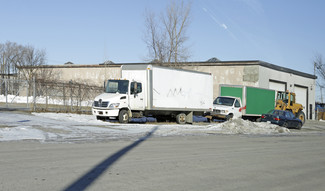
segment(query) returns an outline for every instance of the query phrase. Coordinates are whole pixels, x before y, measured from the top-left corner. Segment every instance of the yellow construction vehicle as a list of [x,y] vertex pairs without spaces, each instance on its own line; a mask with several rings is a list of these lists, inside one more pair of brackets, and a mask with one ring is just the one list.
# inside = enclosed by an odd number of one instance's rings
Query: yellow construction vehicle
[[287,91],[284,92],[280,91],[277,92],[276,105],[275,109],[280,110],[288,110],[292,112],[295,116],[301,120],[304,125],[305,121],[305,115],[303,111],[302,112],[303,108],[302,104],[296,103],[296,94],[287,90]]

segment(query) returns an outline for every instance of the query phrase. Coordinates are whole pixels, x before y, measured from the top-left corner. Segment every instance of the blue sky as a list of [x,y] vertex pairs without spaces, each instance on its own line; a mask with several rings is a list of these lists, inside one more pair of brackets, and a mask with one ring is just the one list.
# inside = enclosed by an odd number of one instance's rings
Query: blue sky
[[[55,65],[70,61],[76,64],[97,64],[109,60],[117,63],[144,62],[148,51],[143,40],[145,27],[144,20],[145,8],[159,13],[166,9],[169,0],[57,0],[53,1],[47,0],[0,0],[1,4],[0,19],[1,24],[0,37],[1,44],[9,41],[24,45],[31,45],[38,49],[46,49],[48,64]],[[313,74],[313,68],[312,63],[316,54],[325,55],[325,1],[321,0],[192,0],[191,23],[187,31],[188,40],[187,44],[190,48],[192,57],[189,61],[205,61],[214,56],[223,61],[244,60],[259,60]]]

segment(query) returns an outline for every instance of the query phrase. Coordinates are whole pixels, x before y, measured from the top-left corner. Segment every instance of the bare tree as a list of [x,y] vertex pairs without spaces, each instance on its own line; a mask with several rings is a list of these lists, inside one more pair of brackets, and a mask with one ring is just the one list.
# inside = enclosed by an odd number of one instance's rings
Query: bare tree
[[186,4],[182,1],[172,0],[168,5],[165,12],[161,14],[160,20],[159,18],[158,20],[154,13],[147,11],[145,17],[146,25],[145,42],[149,50],[149,58],[155,62],[162,64],[166,64],[172,66],[178,66],[179,62],[186,61],[189,57],[189,53],[188,49],[185,45],[187,39],[186,34],[186,30],[190,22],[190,17],[191,4]]
[[44,50],[38,50],[31,46],[23,46],[16,43],[11,42],[7,42],[4,44],[0,44],[0,72],[3,79],[5,75],[8,79],[12,75],[17,74],[18,70],[20,70],[20,74],[23,79],[31,80],[35,77],[39,76],[40,78],[44,78],[45,74],[48,78],[49,76],[48,71],[42,74],[41,70],[41,66],[46,65],[46,54]]
[[[16,44],[16,43],[11,42],[7,42],[4,44],[0,44],[0,69],[1,79],[5,79],[16,78],[17,74],[17,70],[16,66],[17,62],[21,59],[21,54],[20,54],[22,47],[22,46]],[[16,84],[12,81],[8,82],[10,83],[9,87],[6,88],[6,85],[4,81],[0,81],[0,94],[5,94],[6,89],[8,90],[6,91],[15,91],[14,84]]]
[[157,18],[156,17],[154,13],[147,11],[146,14],[146,28],[145,41],[147,45],[149,53],[149,59],[159,64],[166,62],[167,50],[167,45],[164,40],[166,39],[166,32],[162,32],[161,26],[158,26]]
[[12,42],[7,42],[4,44],[0,44],[0,54],[1,62],[0,60],[1,66],[1,71],[2,77],[3,79],[5,75],[9,79],[11,75],[15,75],[17,72],[17,68],[16,66],[19,61],[20,63],[21,57],[22,59],[23,53],[22,55],[23,48],[22,46]]
[[321,98],[322,103],[323,101],[323,96],[322,92],[325,87],[325,65],[322,60],[322,55],[320,54],[316,54],[314,61],[314,74],[318,77],[316,85],[319,86],[320,90]]
[[46,54],[44,50],[38,50],[31,46],[26,46],[25,48],[24,46],[23,56],[21,60],[17,64],[20,70],[20,75],[25,79],[26,79],[30,81],[34,78],[36,78],[41,65],[42,66],[45,65],[46,61],[46,57],[45,59]]
[[316,75],[322,79],[323,80],[325,80],[325,66],[322,60],[322,55],[318,54],[315,56],[314,65],[315,75]]

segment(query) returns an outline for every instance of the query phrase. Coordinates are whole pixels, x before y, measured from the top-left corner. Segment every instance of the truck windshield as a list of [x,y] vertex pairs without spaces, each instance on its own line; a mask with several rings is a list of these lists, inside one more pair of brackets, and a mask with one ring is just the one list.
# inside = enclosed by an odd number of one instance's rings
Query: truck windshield
[[128,80],[108,80],[105,91],[107,93],[116,93],[127,94],[128,90],[129,82]]
[[233,98],[222,97],[218,97],[214,100],[213,104],[222,105],[228,106],[232,106],[234,102],[235,99]]

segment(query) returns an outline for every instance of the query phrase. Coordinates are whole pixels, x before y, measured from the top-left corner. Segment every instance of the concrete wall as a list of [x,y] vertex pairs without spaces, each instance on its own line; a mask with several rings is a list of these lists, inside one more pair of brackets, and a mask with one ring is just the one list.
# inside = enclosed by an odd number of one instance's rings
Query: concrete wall
[[258,67],[260,66],[246,66],[242,65],[244,66],[186,66],[182,68],[185,69],[192,70],[210,73],[213,75],[214,82],[213,83],[214,93],[213,97],[215,98],[220,95],[219,94],[220,84],[226,84],[241,85],[257,87],[259,78],[258,71],[259,73]]
[[104,81],[105,81],[110,78],[120,78],[120,66],[101,66],[95,65],[91,66],[87,65],[89,66],[81,66],[59,67],[55,67],[51,68],[58,74],[60,80],[65,81],[71,81],[69,80],[78,81],[85,81],[85,80],[91,84],[100,86],[103,85]]

